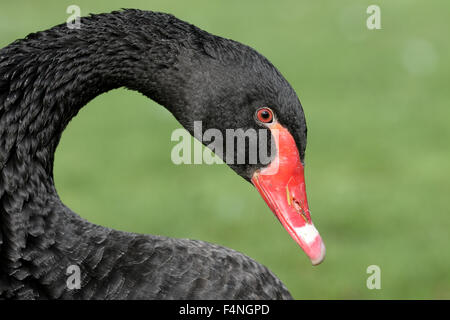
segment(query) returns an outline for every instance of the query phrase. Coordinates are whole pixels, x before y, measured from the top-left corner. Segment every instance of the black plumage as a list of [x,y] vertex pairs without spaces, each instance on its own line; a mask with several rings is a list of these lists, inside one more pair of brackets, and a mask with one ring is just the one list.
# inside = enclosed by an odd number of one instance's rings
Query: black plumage
[[[95,97],[114,88],[123,87],[138,91],[166,107],[188,131],[193,132],[193,120],[202,120],[204,129],[248,128],[257,126],[252,118],[256,107],[269,104],[277,113],[279,121],[287,126],[294,137],[303,160],[306,143],[306,126],[302,108],[294,91],[273,65],[251,48],[234,41],[214,36],[168,14],[136,10],[124,10],[107,14],[93,15],[81,19],[81,29],[70,29],[64,24],[30,35],[0,50],[0,298],[31,299],[178,299],[186,298],[231,299],[287,299],[291,297],[286,288],[268,269],[239,252],[204,242],[122,232],[89,223],[67,208],[58,197],[53,180],[54,153],[64,128],[83,106]],[[81,290],[68,290],[66,269],[71,265],[78,265],[81,270]],[[229,165],[247,181],[260,164],[248,165]]]

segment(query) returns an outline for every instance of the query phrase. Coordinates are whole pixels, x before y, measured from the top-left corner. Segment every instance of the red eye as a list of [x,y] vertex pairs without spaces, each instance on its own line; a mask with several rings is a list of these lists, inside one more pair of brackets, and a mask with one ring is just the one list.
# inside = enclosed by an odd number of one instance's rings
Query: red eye
[[258,109],[256,113],[256,117],[260,122],[267,123],[271,123],[273,119],[273,113],[271,109],[267,108],[260,108],[262,109]]

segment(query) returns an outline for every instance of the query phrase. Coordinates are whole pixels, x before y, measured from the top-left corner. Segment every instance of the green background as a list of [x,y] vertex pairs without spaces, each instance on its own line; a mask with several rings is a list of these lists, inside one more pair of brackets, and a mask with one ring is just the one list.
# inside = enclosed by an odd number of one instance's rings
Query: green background
[[[327,246],[327,259],[315,268],[278,222],[254,188],[224,165],[174,165],[169,157],[175,143],[170,141],[171,132],[180,126],[168,111],[137,93],[121,89],[110,92],[95,99],[72,121],[64,134],[56,155],[55,177],[60,196],[69,207],[91,222],[127,231],[205,240],[241,251],[270,268],[298,299],[373,299],[450,298],[449,209],[450,174],[449,29],[450,1],[233,1],[116,1],[112,0],[2,1],[0,5],[0,43],[1,47],[32,32],[49,28],[67,20],[66,7],[71,4],[80,5],[82,14],[107,12],[121,8],[138,8],[171,13],[212,33],[250,45],[268,58],[282,73],[296,90],[304,107],[309,130],[306,172],[308,195],[313,219]],[[367,30],[367,6],[376,3],[381,7],[381,30]],[[381,269],[381,290],[368,290],[366,268],[377,264]]]

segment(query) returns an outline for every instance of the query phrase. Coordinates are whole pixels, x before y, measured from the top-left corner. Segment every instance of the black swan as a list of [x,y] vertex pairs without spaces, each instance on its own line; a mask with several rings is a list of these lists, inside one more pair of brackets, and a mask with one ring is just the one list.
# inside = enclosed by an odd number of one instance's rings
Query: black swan
[[[16,41],[0,51],[0,298],[7,299],[292,299],[285,286],[265,267],[239,252],[206,242],[121,232],[89,223],[67,208],[59,199],[53,180],[54,153],[64,128],[83,106],[95,97],[110,90],[121,87],[136,90],[167,108],[192,135],[194,121],[202,121],[203,129],[215,128],[223,132],[227,129],[266,129],[270,143],[276,140],[276,154],[270,163],[239,164],[227,163],[240,176],[254,184],[284,227],[316,265],[324,259],[325,247],[310,218],[303,176],[303,163],[306,145],[306,125],[302,107],[293,89],[272,64],[253,49],[237,42],[212,35],[169,14],[127,9],[106,14],[93,15],[81,19],[81,29],[71,29],[63,24]],[[67,286],[69,266],[79,266],[81,286],[74,289]],[[276,173],[267,173],[276,166]],[[273,139],[276,131],[279,140]]]

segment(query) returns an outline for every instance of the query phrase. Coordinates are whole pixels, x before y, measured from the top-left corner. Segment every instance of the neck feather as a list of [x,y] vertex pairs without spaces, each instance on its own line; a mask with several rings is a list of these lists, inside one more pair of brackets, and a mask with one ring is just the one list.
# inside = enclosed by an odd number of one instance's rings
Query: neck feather
[[114,88],[123,87],[138,91],[169,108],[184,105],[184,78],[190,75],[180,64],[180,58],[187,59],[196,46],[196,38],[206,35],[198,29],[169,15],[135,10],[128,10],[109,14],[92,16],[81,20],[81,30],[72,30],[63,25],[31,35],[0,50],[0,264],[6,273],[24,265],[24,257],[38,249],[42,252],[55,245],[58,230],[65,228],[64,233],[72,232],[68,226],[86,228],[85,223],[62,204],[56,192],[53,181],[53,167],[54,153],[64,129],[70,121],[84,105],[97,96]]

